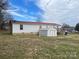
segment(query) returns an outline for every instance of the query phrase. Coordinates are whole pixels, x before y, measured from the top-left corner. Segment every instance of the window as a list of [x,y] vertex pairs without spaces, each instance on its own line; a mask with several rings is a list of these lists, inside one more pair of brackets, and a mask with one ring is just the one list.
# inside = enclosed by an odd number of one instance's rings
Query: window
[[20,30],[23,30],[23,25],[20,25]]
[[42,27],[43,26],[40,26],[40,30]]

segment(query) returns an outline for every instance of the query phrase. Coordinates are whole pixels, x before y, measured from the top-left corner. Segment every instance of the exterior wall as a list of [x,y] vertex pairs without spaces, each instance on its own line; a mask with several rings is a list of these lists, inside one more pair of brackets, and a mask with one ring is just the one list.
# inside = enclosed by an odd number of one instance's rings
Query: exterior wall
[[57,28],[57,26],[49,25],[40,25],[42,29],[48,29]]
[[48,36],[57,36],[57,30],[49,30],[48,32]]
[[46,25],[40,25],[42,29],[46,28],[48,26]]
[[48,32],[48,30],[40,30],[39,32],[39,36],[47,36]]
[[[35,33],[39,32],[39,30],[44,28],[45,29],[51,28],[49,29],[54,29],[54,26],[52,25],[42,25],[44,24],[38,25],[40,24],[35,25],[31,24],[33,25],[29,24],[17,24],[13,23],[12,26],[12,34],[15,33]],[[51,31],[52,30],[48,30],[40,33],[42,34],[40,35],[51,36],[57,36],[57,30],[55,28],[55,32]],[[23,25],[23,30],[20,30],[20,25]],[[41,25],[41,29],[40,27]]]
[[12,28],[13,26],[12,33],[25,33],[38,32],[39,30],[39,25],[25,25],[24,23],[23,28],[23,30],[20,30],[20,24],[14,24],[13,23]]
[[39,31],[39,35],[42,36],[57,36],[57,30],[55,29],[42,29]]
[[49,31],[48,29],[48,34],[46,35],[51,36],[57,36],[57,30],[55,29],[50,29]]

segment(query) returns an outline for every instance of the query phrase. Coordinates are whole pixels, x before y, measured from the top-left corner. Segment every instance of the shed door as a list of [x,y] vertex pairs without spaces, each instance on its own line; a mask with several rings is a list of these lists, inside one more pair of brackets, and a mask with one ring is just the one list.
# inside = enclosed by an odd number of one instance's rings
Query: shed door
[[52,36],[55,36],[55,32],[56,34],[55,30],[52,30],[51,33]]
[[53,36],[54,34],[53,30],[52,29],[49,33],[50,36]]

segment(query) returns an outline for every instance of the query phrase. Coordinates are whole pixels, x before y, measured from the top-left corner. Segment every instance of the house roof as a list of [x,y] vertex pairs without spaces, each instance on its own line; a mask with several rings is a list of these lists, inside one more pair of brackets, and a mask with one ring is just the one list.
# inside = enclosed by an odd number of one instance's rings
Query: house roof
[[62,26],[60,24],[52,23],[40,22],[31,22],[19,21],[12,21],[12,23],[21,24],[38,24],[42,25],[40,24],[49,25],[53,25]]

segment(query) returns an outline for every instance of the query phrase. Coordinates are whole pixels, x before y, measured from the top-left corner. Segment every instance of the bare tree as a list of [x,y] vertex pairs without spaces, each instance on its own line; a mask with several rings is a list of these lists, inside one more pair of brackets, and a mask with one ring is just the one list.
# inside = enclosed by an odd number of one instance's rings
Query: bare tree
[[0,29],[3,25],[2,24],[6,22],[7,22],[7,21],[12,19],[12,15],[11,15],[5,11],[8,10],[9,7],[8,0],[0,0]]

